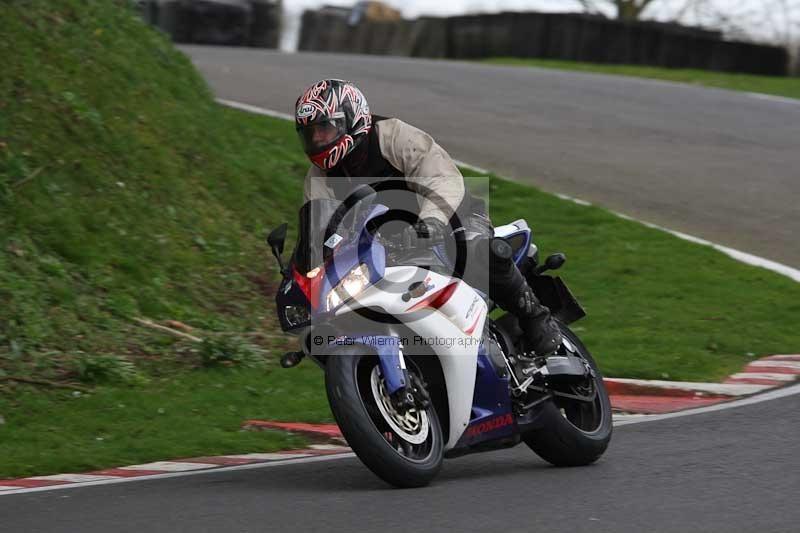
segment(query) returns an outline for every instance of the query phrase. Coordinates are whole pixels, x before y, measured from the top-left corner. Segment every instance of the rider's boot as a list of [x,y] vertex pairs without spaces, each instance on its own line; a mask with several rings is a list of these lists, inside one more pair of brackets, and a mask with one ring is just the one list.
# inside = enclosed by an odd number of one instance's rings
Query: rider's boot
[[562,342],[560,330],[549,309],[540,303],[527,283],[519,290],[517,299],[512,308],[507,310],[515,315],[521,328],[525,334],[525,348],[540,356],[548,355],[556,351]]
[[547,307],[541,304],[512,259],[512,248],[502,239],[493,239],[490,246],[491,268],[490,293],[496,304],[516,317],[525,335],[525,351],[541,356],[548,355],[556,351],[562,342],[560,330]]

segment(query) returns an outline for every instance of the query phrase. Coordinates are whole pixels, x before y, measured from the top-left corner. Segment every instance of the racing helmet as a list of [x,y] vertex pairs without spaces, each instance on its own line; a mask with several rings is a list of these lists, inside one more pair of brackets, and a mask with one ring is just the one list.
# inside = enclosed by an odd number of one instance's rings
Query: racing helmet
[[336,79],[326,79],[318,82],[306,89],[298,99],[295,106],[295,118],[296,128],[305,151],[312,163],[324,171],[332,169],[343,160],[357,146],[365,140],[372,126],[372,118],[368,104],[362,92],[352,83]]

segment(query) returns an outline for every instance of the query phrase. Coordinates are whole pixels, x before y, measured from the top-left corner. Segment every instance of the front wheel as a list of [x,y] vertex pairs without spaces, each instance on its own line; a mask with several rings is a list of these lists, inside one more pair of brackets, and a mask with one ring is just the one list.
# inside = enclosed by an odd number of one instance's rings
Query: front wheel
[[[401,414],[395,408],[386,390],[377,357],[373,355],[349,354],[339,354],[329,357],[326,366],[326,388],[331,409],[345,439],[362,462],[374,473],[386,482],[397,487],[406,488],[425,486],[436,476],[441,467],[443,458],[443,443],[442,430],[433,405],[425,409],[410,408]],[[421,373],[411,358],[407,358],[408,372],[422,378]]]
[[575,350],[575,355],[585,360],[592,368],[592,375],[585,382],[573,385],[563,392],[582,397],[593,395],[593,401],[584,401],[557,395],[543,405],[537,428],[523,434],[523,441],[538,455],[555,466],[581,466],[593,463],[604,453],[610,441],[612,432],[612,414],[610,401],[598,367],[588,350],[574,333],[565,324],[560,324],[562,335]]

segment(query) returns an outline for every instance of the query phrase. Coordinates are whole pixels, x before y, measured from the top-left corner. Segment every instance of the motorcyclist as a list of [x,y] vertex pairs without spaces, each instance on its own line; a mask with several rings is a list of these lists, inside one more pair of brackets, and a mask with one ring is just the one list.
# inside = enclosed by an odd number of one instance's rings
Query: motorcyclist
[[[489,258],[489,296],[498,306],[517,317],[526,339],[526,347],[538,355],[547,355],[556,350],[561,342],[560,332],[548,308],[540,303],[509,254],[499,253],[490,243],[493,237],[493,228],[481,202],[474,202],[465,192],[464,179],[447,152],[426,133],[397,119],[373,115],[362,92],[349,81],[326,79],[313,84],[298,98],[295,108],[295,123],[305,152],[313,164],[306,176],[304,187],[304,201],[322,198],[342,198],[355,186],[371,178],[402,180],[409,189],[418,193],[418,219],[413,228],[417,234],[429,237],[443,237],[462,230],[474,249],[484,250],[477,255]],[[467,215],[455,218],[456,212]]]

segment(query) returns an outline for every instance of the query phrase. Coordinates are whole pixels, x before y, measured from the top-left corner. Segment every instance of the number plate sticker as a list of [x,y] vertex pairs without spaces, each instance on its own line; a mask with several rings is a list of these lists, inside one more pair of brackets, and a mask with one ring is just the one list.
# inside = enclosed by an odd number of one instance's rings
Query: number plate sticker
[[324,245],[327,247],[332,249],[336,247],[343,239],[344,238],[339,235],[335,233],[329,237],[329,239],[325,241]]

